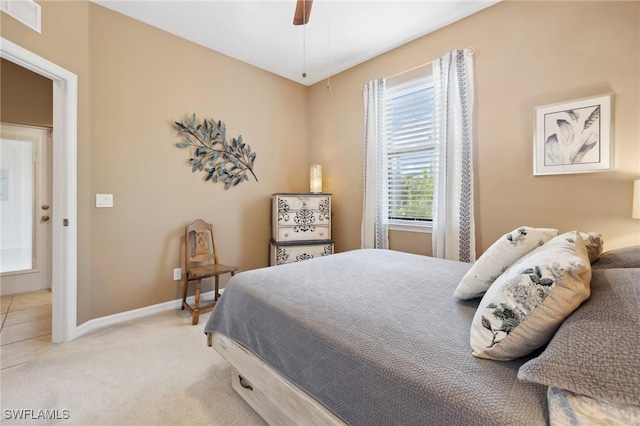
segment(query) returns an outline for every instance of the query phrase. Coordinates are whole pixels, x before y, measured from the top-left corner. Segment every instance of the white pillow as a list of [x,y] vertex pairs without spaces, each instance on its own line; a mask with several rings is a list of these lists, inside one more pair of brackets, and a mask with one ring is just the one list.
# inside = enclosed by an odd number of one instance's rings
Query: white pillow
[[496,279],[509,267],[520,258],[558,235],[558,229],[524,227],[520,227],[502,236],[487,249],[464,276],[454,292],[454,299],[469,299],[482,296]]
[[499,360],[511,360],[525,355],[547,343],[560,325],[590,294],[591,268],[585,244],[578,232],[573,231],[558,236],[519,260],[495,281],[482,299],[473,319],[471,329],[471,345],[475,357]]

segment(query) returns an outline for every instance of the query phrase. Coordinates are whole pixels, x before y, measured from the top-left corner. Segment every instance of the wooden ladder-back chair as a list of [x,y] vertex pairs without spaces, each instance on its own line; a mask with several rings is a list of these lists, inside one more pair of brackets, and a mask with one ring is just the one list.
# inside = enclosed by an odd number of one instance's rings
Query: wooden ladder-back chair
[[[239,267],[223,265],[219,263],[215,245],[213,226],[200,219],[198,219],[186,227],[185,238],[185,272],[184,287],[182,305],[182,310],[187,309],[192,315],[192,324],[195,325],[199,323],[199,314],[213,309],[219,297],[219,276],[229,273],[233,276]],[[213,302],[204,306],[200,306],[200,301],[201,279],[215,277],[214,299]],[[195,299],[193,307],[186,302],[188,287],[191,281],[195,281],[196,286],[195,291]]]

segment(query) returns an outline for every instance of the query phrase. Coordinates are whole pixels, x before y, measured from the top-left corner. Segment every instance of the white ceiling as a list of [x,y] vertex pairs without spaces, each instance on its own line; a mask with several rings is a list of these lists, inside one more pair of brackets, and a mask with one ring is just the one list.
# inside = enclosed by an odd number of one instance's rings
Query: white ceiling
[[[310,85],[347,69],[497,3],[500,0],[416,0],[412,1],[376,0],[314,0],[309,23],[305,26],[296,26],[292,24],[296,0],[217,0],[199,1],[177,0],[90,0],[98,4],[244,62],[305,85]],[[305,41],[305,64],[303,69],[303,37]],[[301,77],[304,69],[308,77]]]

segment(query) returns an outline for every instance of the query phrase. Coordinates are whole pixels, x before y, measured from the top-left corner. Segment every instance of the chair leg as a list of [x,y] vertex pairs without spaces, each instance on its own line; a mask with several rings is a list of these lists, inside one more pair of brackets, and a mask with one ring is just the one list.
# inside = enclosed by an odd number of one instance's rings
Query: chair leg
[[199,307],[200,295],[201,281],[199,278],[196,282],[195,297],[192,315],[192,325],[197,325],[199,321]]
[[188,277],[185,276],[184,283],[183,296],[182,301],[181,310],[184,310],[185,309],[186,297],[187,299],[188,286],[189,280],[188,282]]
[[219,298],[219,277],[217,274],[215,277],[214,300],[215,301],[217,301]]

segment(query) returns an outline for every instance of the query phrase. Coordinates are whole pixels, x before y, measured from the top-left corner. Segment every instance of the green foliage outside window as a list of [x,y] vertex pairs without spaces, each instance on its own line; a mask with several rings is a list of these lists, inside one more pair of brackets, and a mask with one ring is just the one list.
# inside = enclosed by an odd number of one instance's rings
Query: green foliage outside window
[[401,180],[399,191],[400,194],[390,196],[389,218],[393,219],[418,220],[431,220],[433,216],[432,198],[434,191],[434,175],[428,173],[426,169],[418,174],[404,175]]

